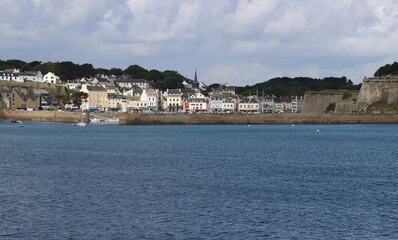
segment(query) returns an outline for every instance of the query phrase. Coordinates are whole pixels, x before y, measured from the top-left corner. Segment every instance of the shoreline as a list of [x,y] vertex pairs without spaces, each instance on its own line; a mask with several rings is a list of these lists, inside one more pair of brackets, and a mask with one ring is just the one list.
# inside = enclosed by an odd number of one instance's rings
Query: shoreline
[[[135,114],[121,113],[114,117],[119,117],[119,125],[178,125],[201,124],[212,124],[216,125],[231,124],[321,124],[398,124],[398,114],[309,114],[305,113],[273,114],[181,114],[171,114],[167,113],[159,114]],[[14,111],[1,109],[0,112],[0,120],[7,121],[15,120],[39,122],[53,122],[74,123],[82,121],[82,112],[76,112],[42,111]]]

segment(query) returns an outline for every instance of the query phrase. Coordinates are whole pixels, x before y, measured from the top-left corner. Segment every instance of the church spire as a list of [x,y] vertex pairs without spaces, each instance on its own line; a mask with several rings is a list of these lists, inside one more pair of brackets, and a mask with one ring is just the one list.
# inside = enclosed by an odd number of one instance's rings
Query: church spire
[[194,82],[198,82],[197,77],[197,72],[195,68],[195,71]]

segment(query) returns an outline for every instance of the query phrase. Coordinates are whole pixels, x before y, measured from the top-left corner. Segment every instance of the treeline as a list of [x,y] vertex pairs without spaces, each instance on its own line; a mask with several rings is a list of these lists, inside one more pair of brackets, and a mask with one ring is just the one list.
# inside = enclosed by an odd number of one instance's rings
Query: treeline
[[394,64],[386,64],[386,65],[381,67],[375,72],[374,76],[377,77],[389,75],[398,75],[398,63],[396,62],[392,63]]
[[156,88],[163,90],[175,88],[182,88],[184,87],[182,83],[184,80],[190,82],[191,80],[184,77],[176,71],[171,71],[167,70],[163,72],[156,70],[148,70],[143,68],[138,65],[132,65],[123,70],[119,68],[103,69],[105,68],[94,68],[92,64],[87,63],[83,64],[76,64],[70,61],[58,62],[39,62],[41,61],[26,62],[19,60],[5,60],[7,61],[0,60],[0,70],[11,69],[18,69],[22,72],[31,71],[40,71],[44,74],[52,72],[59,76],[62,82],[66,82],[68,80],[80,79],[84,77],[93,77],[102,74],[109,76],[109,75],[113,75],[117,77],[126,76],[127,78],[153,80]]
[[237,94],[247,96],[253,95],[257,95],[261,96],[264,95],[287,96],[303,96],[306,91],[338,90],[359,90],[361,85],[354,85],[353,82],[345,77],[329,77],[321,79],[318,79],[306,77],[297,77],[293,78],[285,77],[277,77],[279,78],[274,78],[262,83],[259,83],[252,86],[236,87]]

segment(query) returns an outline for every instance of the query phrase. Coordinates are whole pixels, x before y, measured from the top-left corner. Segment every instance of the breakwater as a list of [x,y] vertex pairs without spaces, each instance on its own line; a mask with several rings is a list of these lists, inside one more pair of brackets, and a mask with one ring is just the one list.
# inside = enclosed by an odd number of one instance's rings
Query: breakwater
[[[302,113],[297,113],[295,114],[231,114],[143,114],[122,114],[118,115],[120,125],[163,125],[200,124],[391,124],[398,123],[398,114],[318,114]],[[74,123],[82,121],[82,116],[81,112],[36,111],[20,111],[0,110],[0,120],[14,120],[44,122],[55,122]]]
[[82,121],[82,112],[70,112],[48,111],[16,111],[6,110],[2,109],[4,110],[0,110],[0,119],[7,120],[33,121],[38,122],[57,122],[74,123]]
[[356,115],[352,114],[348,115],[328,114],[307,114],[300,113],[296,114],[249,114],[247,115],[243,114],[239,115],[231,114],[220,115],[216,114],[121,114],[119,117],[119,125],[138,125],[189,124],[355,124],[398,123],[398,115],[389,115],[385,114],[375,115]]

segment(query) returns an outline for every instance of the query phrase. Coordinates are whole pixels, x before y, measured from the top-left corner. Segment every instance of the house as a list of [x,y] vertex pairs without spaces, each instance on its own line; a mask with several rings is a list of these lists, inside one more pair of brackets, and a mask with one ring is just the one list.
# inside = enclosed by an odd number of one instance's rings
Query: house
[[294,96],[293,98],[292,96],[291,107],[291,112],[294,113],[300,113],[303,105],[303,96]]
[[270,95],[266,96],[260,97],[259,102],[260,100],[260,108],[261,113],[274,113],[275,111],[275,104],[274,100],[275,96],[268,96]]
[[47,83],[56,84],[60,84],[61,82],[60,78],[58,76],[51,72],[49,72],[43,76],[43,82]]
[[8,81],[23,82],[23,80],[20,75],[19,70],[15,69],[7,69],[3,71],[0,71],[0,80]]
[[260,111],[260,106],[259,101],[252,97],[248,97],[240,100],[238,106],[238,111],[242,112],[243,113],[259,113]]
[[168,109],[169,112],[173,112],[180,111],[181,108],[182,110],[183,103],[182,99],[183,91],[182,93],[181,89],[167,89],[166,101],[166,105]]
[[143,89],[141,94],[140,99],[142,102],[146,102],[148,110],[156,111],[159,110],[159,94],[157,90],[153,89]]
[[34,94],[30,96],[29,96],[23,91],[18,91],[14,88],[10,94],[9,92],[9,104],[10,108],[15,109],[39,108],[41,106],[40,99],[40,95],[36,95]]
[[124,88],[129,89],[133,87],[134,86],[144,89],[152,87],[154,84],[154,82],[143,79],[116,79],[118,80],[114,80],[115,85],[119,86],[120,88]]
[[43,73],[42,75],[41,71],[37,71],[39,72],[25,72],[19,73],[20,78],[25,82],[27,81],[38,82],[42,82],[43,80]]
[[99,109],[100,111],[104,110],[108,107],[109,103],[108,98],[108,93],[106,89],[100,86],[93,86],[85,84],[84,83],[81,87],[80,92],[88,93],[87,104],[90,110],[91,109]]
[[105,88],[107,88],[109,86],[113,86],[113,85],[109,79],[104,77],[97,77],[92,80],[92,85],[99,85]]
[[236,111],[236,105],[237,99],[235,97],[231,97],[231,96],[223,99],[222,106],[222,112],[228,113],[232,113]]
[[207,112],[208,108],[208,102],[206,98],[203,94],[199,93],[194,93],[196,94],[191,95],[188,100],[184,102],[184,109],[185,111],[194,112]]
[[220,93],[216,93],[211,95],[209,103],[209,108],[210,112],[215,113],[217,113],[222,112],[223,108],[223,98],[221,94]]
[[71,90],[79,89],[77,88],[81,85],[80,80],[76,79],[77,80],[67,80],[66,85],[65,83],[65,87],[66,87]]
[[127,105],[128,111],[132,112],[136,112],[143,111],[147,109],[147,102],[145,102],[141,101],[141,98],[137,96],[128,96],[127,99]]
[[123,99],[123,95],[119,94],[112,93],[108,93],[108,103],[107,110],[110,111],[117,111],[121,109],[122,107]]

